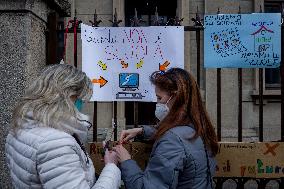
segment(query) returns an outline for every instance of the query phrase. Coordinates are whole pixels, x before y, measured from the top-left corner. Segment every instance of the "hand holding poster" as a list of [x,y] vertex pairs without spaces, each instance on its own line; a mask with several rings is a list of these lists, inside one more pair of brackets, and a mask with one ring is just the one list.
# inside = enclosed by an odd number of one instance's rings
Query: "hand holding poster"
[[103,27],[97,28],[81,24],[82,53],[82,69],[91,79],[94,85],[93,89],[94,91],[93,96],[91,100],[98,101],[156,101],[154,89],[149,80],[149,76],[155,71],[164,71],[172,67],[184,67],[184,31],[183,27]]
[[229,14],[207,15],[205,16],[204,47],[205,47],[204,54],[205,67],[210,68],[220,68],[224,67],[241,68],[272,68],[279,67],[281,59],[281,13],[255,13],[253,14]]

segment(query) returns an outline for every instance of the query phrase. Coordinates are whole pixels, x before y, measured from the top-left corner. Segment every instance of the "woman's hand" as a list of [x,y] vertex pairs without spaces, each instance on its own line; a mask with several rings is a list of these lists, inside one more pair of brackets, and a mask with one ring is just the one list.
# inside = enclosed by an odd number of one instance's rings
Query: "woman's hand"
[[118,158],[118,162],[120,163],[129,159],[131,159],[131,156],[127,150],[121,145],[118,145],[113,148],[113,149],[116,153]]
[[106,149],[104,159],[105,164],[109,163],[113,163],[117,165],[118,163],[118,157],[116,152],[112,150],[113,151],[109,151],[108,149]]
[[124,130],[122,131],[120,135],[120,141],[121,145],[123,143],[125,143],[132,139],[136,136],[142,133],[142,128],[132,128],[134,129]]

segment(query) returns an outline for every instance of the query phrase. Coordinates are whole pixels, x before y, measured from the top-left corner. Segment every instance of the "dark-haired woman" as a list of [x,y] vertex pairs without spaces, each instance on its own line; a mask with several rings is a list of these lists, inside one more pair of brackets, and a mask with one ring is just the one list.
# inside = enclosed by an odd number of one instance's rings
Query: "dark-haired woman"
[[153,73],[150,79],[154,85],[157,98],[157,102],[155,114],[160,121],[156,128],[147,126],[123,131],[120,138],[121,142],[127,141],[138,135],[143,135],[146,140],[150,138],[155,141],[149,161],[144,173],[138,166],[135,161],[131,160],[131,157],[125,148],[120,144],[113,149],[117,152],[118,160],[121,164],[122,177],[127,189],[212,189],[212,178],[216,164],[214,158],[218,150],[217,138],[213,126],[203,105],[198,86],[195,80],[185,69],[173,68],[165,72],[157,72]]

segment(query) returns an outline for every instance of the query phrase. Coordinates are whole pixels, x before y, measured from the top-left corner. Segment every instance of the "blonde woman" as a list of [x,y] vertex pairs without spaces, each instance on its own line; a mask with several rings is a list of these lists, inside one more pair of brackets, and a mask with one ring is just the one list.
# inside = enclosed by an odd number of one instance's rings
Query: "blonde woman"
[[116,153],[107,151],[104,158],[106,165],[96,183],[94,167],[82,143],[85,143],[87,139],[87,133],[90,123],[87,116],[81,113],[75,105],[82,100],[89,100],[92,94],[92,84],[89,78],[81,71],[70,65],[59,64],[47,67],[42,73],[27,89],[15,110],[13,116],[12,128],[6,140],[6,156],[9,169],[10,169],[11,177],[14,188],[44,188],[69,189],[73,188],[80,189],[114,189],[119,188],[121,176],[120,171],[116,165],[117,161]]

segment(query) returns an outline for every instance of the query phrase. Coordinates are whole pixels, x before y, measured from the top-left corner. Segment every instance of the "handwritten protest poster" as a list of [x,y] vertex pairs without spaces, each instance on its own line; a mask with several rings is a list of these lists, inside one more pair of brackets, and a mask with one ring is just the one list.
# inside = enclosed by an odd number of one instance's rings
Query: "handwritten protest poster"
[[263,178],[279,178],[284,177],[284,142],[256,142],[252,143],[236,142],[237,143],[229,142],[219,142],[219,151],[216,157],[217,161],[216,176],[227,177],[240,177]]
[[257,143],[256,158],[256,177],[261,178],[265,177],[266,178],[277,178],[284,177],[284,144],[280,142],[264,142],[262,143]]
[[219,144],[219,151],[216,157],[217,163],[216,171],[216,175],[214,176],[225,177],[255,177],[255,162],[256,156],[255,158],[256,144],[254,143],[245,143],[237,142],[239,143],[229,142],[222,142],[220,143]]
[[[217,163],[215,177],[238,177],[261,178],[279,178],[284,177],[284,142],[219,142],[219,150],[216,156]],[[141,167],[142,171],[147,165],[152,148],[152,145],[139,142],[134,142],[123,145],[130,153],[132,157],[138,164]],[[104,166],[104,162],[101,161],[103,148],[101,142],[96,142],[88,144],[88,151],[96,169],[96,173],[100,173]],[[110,146],[114,146],[115,144],[113,141]]]
[[281,59],[281,13],[255,13],[253,14],[229,14],[207,15],[205,17],[204,45],[205,49],[204,54],[205,67],[210,68],[220,68],[224,67],[239,68],[272,68],[279,67]]
[[81,26],[82,52],[82,69],[91,79],[93,83],[93,88],[94,92],[91,100],[96,101],[156,101],[154,89],[149,80],[149,76],[155,71],[164,71],[172,67],[184,67],[184,31],[183,27],[99,27],[93,27],[83,24]]

